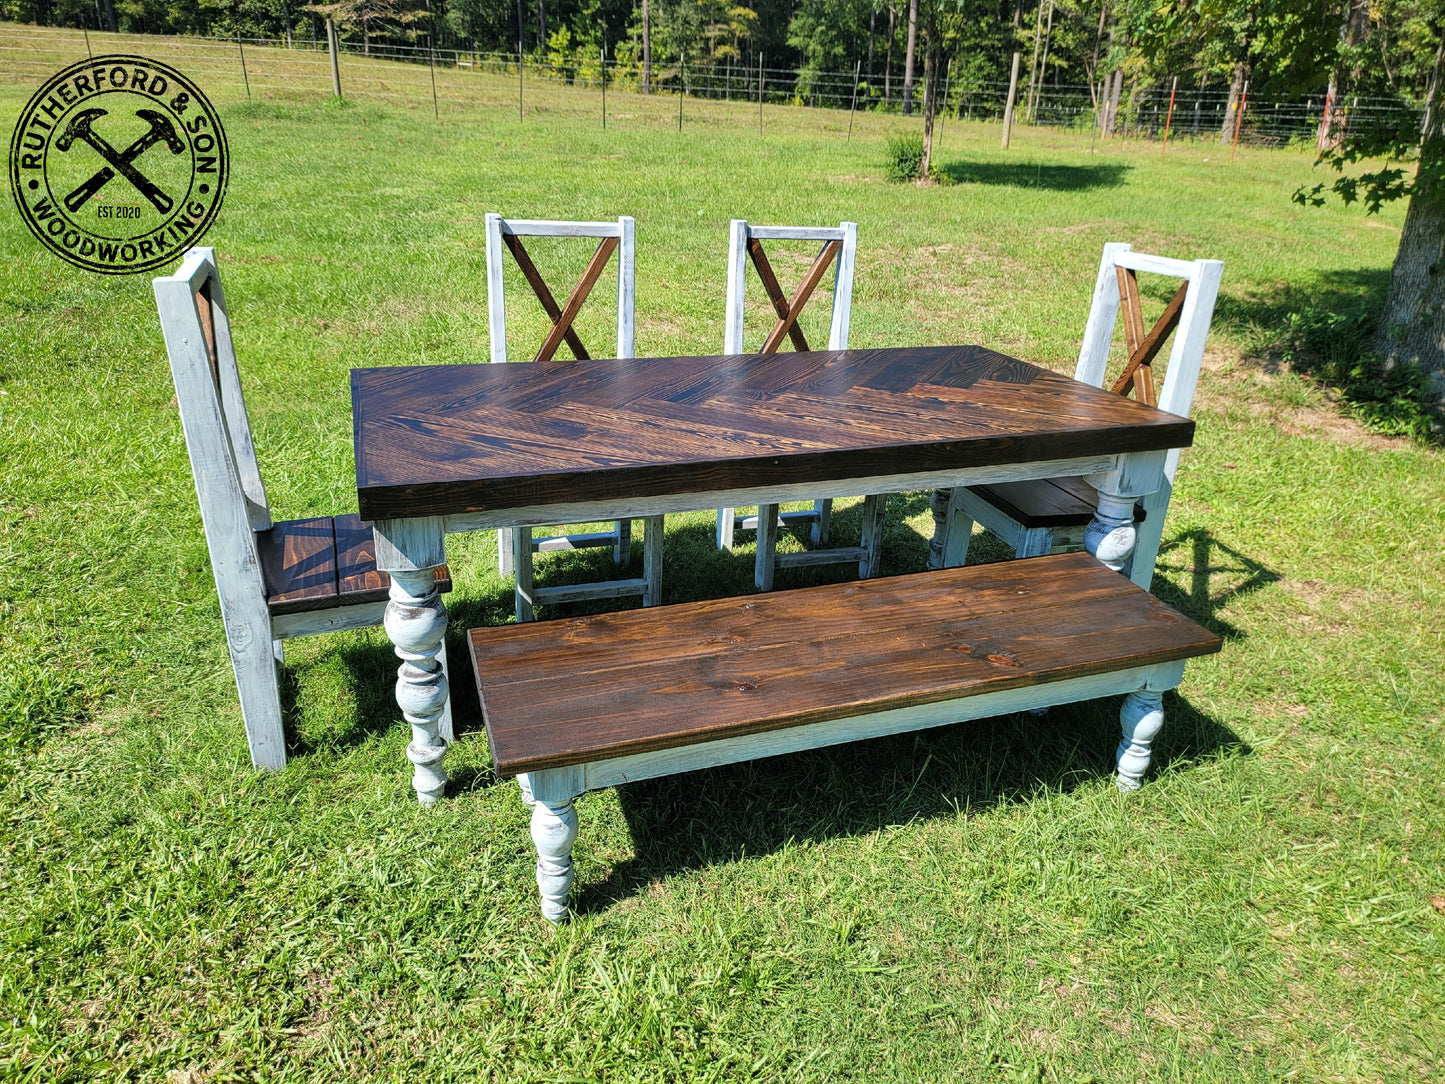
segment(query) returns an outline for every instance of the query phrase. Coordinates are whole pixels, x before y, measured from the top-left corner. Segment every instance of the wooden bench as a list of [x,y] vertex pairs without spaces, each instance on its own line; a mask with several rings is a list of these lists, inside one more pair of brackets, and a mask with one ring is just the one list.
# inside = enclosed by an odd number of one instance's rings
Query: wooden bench
[[537,872],[544,916],[559,922],[567,913],[577,821],[572,799],[586,791],[664,775],[1101,696],[1126,694],[1117,759],[1119,786],[1134,789],[1149,765],[1151,744],[1162,723],[1162,693],[1181,682],[1185,659],[1218,651],[1222,641],[1084,552],[550,622],[471,630],[469,642],[496,772],[517,777],[534,808],[531,833],[540,855]]

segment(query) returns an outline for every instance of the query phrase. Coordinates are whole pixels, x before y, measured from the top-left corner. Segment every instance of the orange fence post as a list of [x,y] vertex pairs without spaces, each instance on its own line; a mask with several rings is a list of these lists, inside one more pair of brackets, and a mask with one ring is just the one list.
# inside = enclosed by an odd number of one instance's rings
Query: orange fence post
[[1171,94],[1163,137],[1163,143],[1161,147],[1161,158],[1163,158],[1167,149],[1167,145],[1177,89],[1177,77],[1174,77],[1171,87]]
[[1235,159],[1243,117],[1247,102],[1249,83],[1247,79],[1243,86],[1236,116],[1236,123],[1231,154],[1231,164]]

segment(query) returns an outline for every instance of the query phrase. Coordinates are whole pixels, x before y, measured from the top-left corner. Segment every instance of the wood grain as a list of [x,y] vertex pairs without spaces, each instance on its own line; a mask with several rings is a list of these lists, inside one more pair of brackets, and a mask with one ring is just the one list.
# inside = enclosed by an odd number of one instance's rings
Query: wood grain
[[564,366],[451,365],[352,370],[353,420],[360,514],[369,519],[460,514],[498,509],[778,485],[800,488],[825,481],[1183,447],[1192,441],[1194,423],[977,346],[958,346],[656,359],[592,360]]
[[471,630],[468,638],[496,768],[502,774],[538,770],[679,746],[1191,657],[1219,650],[1221,640],[1084,554],[1067,555],[574,619],[564,622]]

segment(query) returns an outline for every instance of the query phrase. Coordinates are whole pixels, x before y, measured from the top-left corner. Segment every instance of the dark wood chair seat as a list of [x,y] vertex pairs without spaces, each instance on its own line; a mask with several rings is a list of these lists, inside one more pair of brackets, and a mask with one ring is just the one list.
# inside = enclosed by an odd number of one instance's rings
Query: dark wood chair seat
[[[390,576],[377,568],[372,523],[355,515],[279,522],[256,536],[268,607],[273,616],[388,601]],[[437,586],[443,593],[451,590],[450,572],[444,567],[437,570]]]
[[[1086,526],[1094,514],[1097,503],[1096,491],[1082,478],[1077,476],[1052,479],[1042,479],[969,487],[970,491],[1025,528],[1061,528]],[[1135,523],[1145,520],[1143,504],[1135,504]]]
[[1220,650],[1220,639],[1082,552],[920,574],[556,621],[471,630],[468,636],[496,772],[529,773],[963,698],[1180,660]]

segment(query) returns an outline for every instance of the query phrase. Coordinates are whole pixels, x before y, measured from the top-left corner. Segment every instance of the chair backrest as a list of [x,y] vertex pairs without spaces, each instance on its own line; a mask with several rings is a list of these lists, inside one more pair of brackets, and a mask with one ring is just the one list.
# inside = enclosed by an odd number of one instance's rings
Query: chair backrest
[[[485,216],[490,355],[491,362],[507,362],[503,261],[503,248],[510,250],[522,272],[553,324],[534,360],[551,360],[560,344],[565,340],[576,358],[583,359],[590,356],[573,327],[574,320],[614,251],[618,252],[617,331],[616,358],[635,357],[634,301],[635,297],[635,225],[633,217],[622,216],[615,222],[588,222],[506,219],[493,212]],[[563,304],[559,306],[520,239],[529,236],[599,238],[599,244],[581,279]]]
[[[831,263],[836,265],[828,349],[847,349],[857,237],[857,224],[843,221],[838,227],[799,227],[753,226],[743,219],[731,221],[724,351],[729,354],[744,353],[744,322],[747,263],[751,259],[778,318],[759,353],[775,353],[784,338],[790,338],[796,350],[810,349],[796,320]],[[822,241],[822,247],[792,299],[786,298],[764,251],[762,242],[770,240]]]
[[[212,563],[225,612],[232,612],[226,605],[264,597],[255,533],[273,525],[252,440],[214,248],[190,248],[177,272],[152,281]],[[227,598],[231,590],[256,593],[248,598]]]
[[[1132,387],[1137,397],[1170,413],[1189,416],[1224,265],[1217,260],[1184,261],[1132,252],[1128,243],[1105,244],[1075,374],[1077,380],[1103,387],[1114,331],[1122,311],[1128,355],[1124,372],[1112,389],[1127,394]],[[1154,273],[1184,280],[1157,323],[1146,333],[1140,310],[1136,272]],[[1172,330],[1173,340],[1163,384],[1155,395],[1151,362]],[[1169,454],[1165,471],[1172,482],[1179,457],[1177,448]]]

